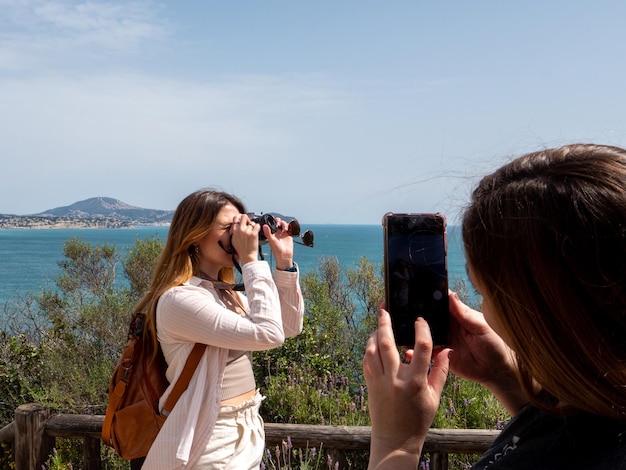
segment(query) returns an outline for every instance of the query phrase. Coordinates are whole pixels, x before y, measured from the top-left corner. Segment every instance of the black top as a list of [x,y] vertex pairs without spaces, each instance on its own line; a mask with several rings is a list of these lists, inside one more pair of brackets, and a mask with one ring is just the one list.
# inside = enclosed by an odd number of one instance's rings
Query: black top
[[545,470],[564,469],[597,470],[601,469],[626,470],[626,423],[582,412],[568,416],[548,414],[529,404],[513,418],[496,439],[491,447],[471,469],[476,470]]

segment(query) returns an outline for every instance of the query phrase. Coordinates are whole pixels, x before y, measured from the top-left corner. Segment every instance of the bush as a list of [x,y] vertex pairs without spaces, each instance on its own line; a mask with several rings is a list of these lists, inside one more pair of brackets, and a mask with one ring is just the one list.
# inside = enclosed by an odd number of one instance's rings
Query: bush
[[281,348],[255,354],[255,375],[259,384],[265,384],[267,399],[261,409],[264,419],[270,422],[309,424],[336,424],[367,425],[369,421],[364,395],[364,382],[361,365],[367,338],[375,328],[376,314],[382,298],[382,281],[375,274],[375,268],[367,259],[362,258],[357,268],[343,273],[336,258],[321,259],[317,270],[304,275],[302,285],[306,308],[302,334],[288,339]]
[[[116,278],[120,255],[116,248],[109,245],[95,246],[73,237],[65,243],[63,260],[58,263],[62,271],[55,281],[55,288],[43,289],[38,295],[30,294],[21,299],[13,310],[3,309],[8,322],[0,334],[3,340],[0,344],[0,391],[3,397],[0,410],[3,426],[12,420],[14,411],[20,404],[36,402],[53,410],[67,413],[104,414],[108,400],[107,391],[110,376],[126,341],[126,335],[133,305],[140,293],[132,288],[145,285],[145,270],[129,269],[139,262],[154,265],[160,249],[154,240],[137,241],[124,260],[128,287],[119,287]],[[81,440],[58,440],[64,443],[51,458],[51,464],[61,469],[58,462],[67,459],[76,464],[80,462]]]
[[[11,422],[15,408],[21,404],[35,402],[64,413],[104,414],[108,398],[106,392],[110,376],[126,341],[126,333],[133,305],[148,287],[152,270],[162,247],[162,241],[156,238],[137,241],[123,259],[115,247],[107,245],[95,246],[74,238],[66,241],[60,275],[55,281],[55,287],[24,296],[11,311],[4,307],[5,327],[0,332],[0,418],[3,425]],[[306,309],[303,332],[294,338],[288,338],[282,348],[254,353],[254,376],[267,398],[260,410],[266,422],[339,425],[368,425],[367,392],[362,373],[362,360],[367,339],[376,327],[378,309],[383,297],[383,283],[379,268],[363,257],[355,269],[343,270],[335,257],[320,259],[317,269],[303,276],[301,280]],[[497,428],[507,417],[506,412],[484,388],[451,375],[442,396],[442,405],[433,425],[439,427]],[[267,449],[263,464],[267,468],[288,469],[335,468],[339,463],[319,449],[293,449],[288,435],[283,445],[275,449]],[[55,452],[46,466],[57,470],[81,465],[81,440],[58,439]],[[129,464],[118,459],[110,448],[102,446],[103,468],[127,469]],[[367,454],[356,452],[348,455],[341,468],[361,468],[367,465]],[[0,457],[1,468],[11,468],[10,450],[3,446],[4,452]],[[464,468],[469,459],[462,456],[451,468]],[[463,296],[465,285],[454,285],[455,290]],[[120,264],[125,278],[121,283],[117,278]]]

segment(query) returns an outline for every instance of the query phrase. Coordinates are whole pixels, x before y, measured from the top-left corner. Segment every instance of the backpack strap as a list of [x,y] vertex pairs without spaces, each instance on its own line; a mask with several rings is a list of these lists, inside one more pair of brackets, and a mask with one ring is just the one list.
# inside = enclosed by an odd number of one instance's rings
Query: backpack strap
[[120,380],[116,385],[113,392],[109,396],[109,401],[101,433],[102,434],[102,438],[107,445],[112,445],[111,427],[114,415],[126,390],[126,383],[124,380]]
[[193,348],[187,359],[183,370],[166,401],[161,413],[162,416],[167,417],[184,391],[186,390],[198,364],[206,348],[206,344],[196,343]]
[[127,377],[130,372],[132,375],[132,359],[138,338],[136,335],[129,335],[129,340],[122,353],[121,363],[116,366],[116,370],[121,366],[124,370],[124,375],[115,385],[113,391],[109,393],[109,400],[106,411],[101,434],[104,442],[112,446],[112,438],[111,431],[113,418],[124,396],[127,386]]

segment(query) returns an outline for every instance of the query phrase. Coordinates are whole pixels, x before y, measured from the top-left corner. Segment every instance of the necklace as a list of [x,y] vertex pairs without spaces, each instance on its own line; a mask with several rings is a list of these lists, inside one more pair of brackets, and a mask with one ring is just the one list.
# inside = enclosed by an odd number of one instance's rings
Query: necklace
[[243,283],[232,284],[224,282],[218,279],[214,279],[201,271],[197,274],[200,278],[211,282],[216,289],[221,290],[225,290],[244,291],[245,287]]

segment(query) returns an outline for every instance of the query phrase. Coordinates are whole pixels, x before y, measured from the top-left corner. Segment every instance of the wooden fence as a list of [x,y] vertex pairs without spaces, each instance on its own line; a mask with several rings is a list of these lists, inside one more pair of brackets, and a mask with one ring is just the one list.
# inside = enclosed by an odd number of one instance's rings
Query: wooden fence
[[[39,469],[48,459],[54,447],[56,438],[80,438],[84,440],[83,453],[84,470],[101,470],[100,448],[101,442],[100,438],[104,415],[53,414],[47,409],[36,404],[25,404],[16,409],[14,421],[0,430],[0,443],[13,443],[16,470],[28,470]],[[332,426],[265,423],[266,447],[282,446],[289,437],[293,448],[321,448],[335,460],[341,462],[344,451],[369,451],[370,427],[360,426]],[[423,451],[431,455],[430,470],[448,470],[448,453],[479,454],[486,450],[500,431],[487,430],[431,429],[425,442]]]

